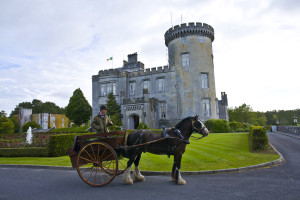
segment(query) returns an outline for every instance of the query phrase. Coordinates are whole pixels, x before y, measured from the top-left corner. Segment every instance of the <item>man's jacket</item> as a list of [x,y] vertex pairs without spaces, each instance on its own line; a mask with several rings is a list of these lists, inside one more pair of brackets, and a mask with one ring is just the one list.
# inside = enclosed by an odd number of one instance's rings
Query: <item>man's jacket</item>
[[103,118],[99,115],[101,114],[97,114],[94,118],[91,125],[94,130],[96,130],[97,133],[104,133],[109,132],[107,127],[111,125],[110,122],[109,117],[106,115],[105,114]]

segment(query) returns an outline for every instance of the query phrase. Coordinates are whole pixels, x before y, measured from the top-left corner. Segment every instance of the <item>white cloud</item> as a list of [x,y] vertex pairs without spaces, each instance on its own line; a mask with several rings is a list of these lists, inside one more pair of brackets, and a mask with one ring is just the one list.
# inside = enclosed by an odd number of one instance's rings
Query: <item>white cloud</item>
[[297,1],[270,0],[266,1],[217,0],[211,1],[195,1],[191,0],[181,1],[102,1],[81,1],[77,0],[67,1],[38,1],[34,0],[24,1],[13,0],[0,2],[2,10],[0,14],[0,109],[10,113],[18,103],[35,99],[39,99],[43,101],[51,101],[62,107],[67,105],[70,97],[75,89],[81,88],[91,105],[92,86],[91,77],[96,74],[102,69],[112,68],[112,62],[107,62],[106,58],[113,56],[113,67],[121,67],[123,59],[127,59],[127,55],[135,52],[139,53],[139,59],[148,68],[167,65],[166,48],[164,41],[164,34],[172,25],[176,25],[182,22],[203,22],[209,24],[215,28],[214,54],[216,87],[218,97],[221,91],[227,91],[229,100],[229,106],[234,107],[245,103],[252,106],[256,110],[264,111],[275,109],[294,109],[299,108],[300,93],[300,85],[297,80],[300,62],[297,58],[300,44],[300,32],[298,24],[300,5]]

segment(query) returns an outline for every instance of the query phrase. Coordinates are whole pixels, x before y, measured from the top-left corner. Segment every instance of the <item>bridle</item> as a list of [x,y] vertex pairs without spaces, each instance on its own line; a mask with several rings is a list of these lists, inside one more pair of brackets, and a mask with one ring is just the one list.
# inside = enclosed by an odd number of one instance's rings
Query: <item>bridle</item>
[[202,122],[201,121],[202,127],[201,128],[197,128],[195,125],[195,122],[198,120],[193,121],[195,120],[192,120],[192,131],[195,132],[196,132],[202,135],[202,137],[196,137],[191,135],[190,137],[194,138],[196,140],[202,139],[203,138],[207,136],[202,133],[205,128],[206,128]]

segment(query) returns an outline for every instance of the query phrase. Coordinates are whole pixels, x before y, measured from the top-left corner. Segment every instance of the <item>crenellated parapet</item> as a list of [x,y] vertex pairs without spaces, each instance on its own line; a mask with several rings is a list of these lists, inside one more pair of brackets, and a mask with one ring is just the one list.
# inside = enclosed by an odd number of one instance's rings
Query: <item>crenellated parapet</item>
[[165,38],[165,45],[168,46],[168,44],[173,40],[182,37],[193,35],[205,36],[210,38],[212,42],[213,40],[214,42],[214,31],[213,27],[209,25],[204,23],[198,22],[196,24],[192,22],[192,23],[177,25],[171,28],[167,31],[166,32],[164,36]]
[[159,73],[165,73],[171,71],[172,71],[172,67],[171,67],[167,65],[166,66],[162,66],[158,67],[148,68],[144,70],[135,71],[131,72],[127,71],[122,68],[113,69],[105,70],[100,70],[98,74],[93,76],[92,77],[93,82],[99,80],[99,77],[113,76],[122,77],[135,77],[142,76],[151,75]]
[[116,69],[112,69],[104,70],[100,70],[98,74],[100,77],[107,76],[115,75],[119,75],[120,71],[120,69],[118,68]]

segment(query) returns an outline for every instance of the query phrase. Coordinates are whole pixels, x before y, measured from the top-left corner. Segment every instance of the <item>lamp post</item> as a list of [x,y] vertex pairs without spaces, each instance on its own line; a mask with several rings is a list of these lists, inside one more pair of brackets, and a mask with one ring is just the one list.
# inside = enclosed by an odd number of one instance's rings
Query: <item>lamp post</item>
[[278,130],[279,120],[276,120],[276,124],[277,126],[276,127],[278,132]]
[[293,117],[295,126],[297,126],[297,117],[295,116]]

